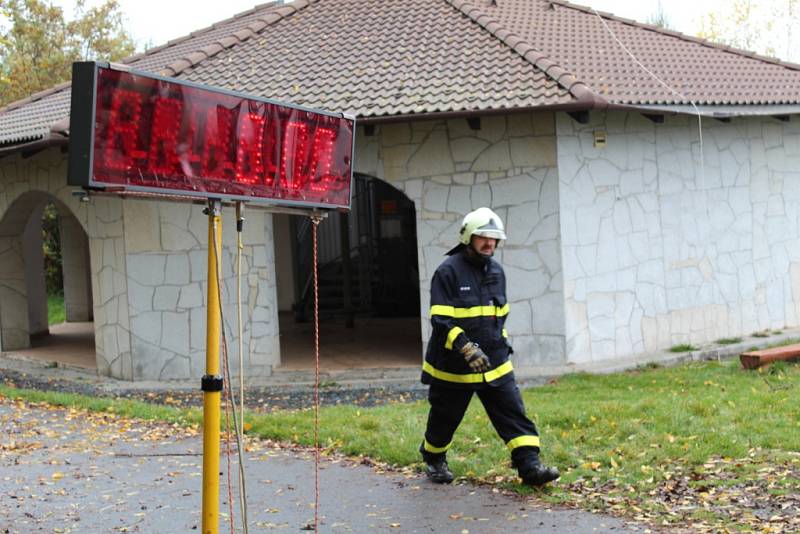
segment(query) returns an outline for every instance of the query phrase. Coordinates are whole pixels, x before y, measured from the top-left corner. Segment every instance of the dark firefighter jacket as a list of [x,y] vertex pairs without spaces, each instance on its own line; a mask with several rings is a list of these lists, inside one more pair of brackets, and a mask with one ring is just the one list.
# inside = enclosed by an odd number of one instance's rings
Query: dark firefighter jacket
[[[478,389],[487,385],[494,386],[502,384],[513,378],[513,370],[509,357],[511,350],[504,326],[509,309],[506,297],[506,283],[504,271],[496,261],[478,262],[467,257],[466,251],[462,251],[446,259],[435,272],[431,284],[431,303],[430,314],[432,331],[423,365],[422,382],[426,384],[437,383],[449,387]],[[471,370],[459,350],[470,341],[478,344],[490,360],[490,370],[484,373],[476,373]]]

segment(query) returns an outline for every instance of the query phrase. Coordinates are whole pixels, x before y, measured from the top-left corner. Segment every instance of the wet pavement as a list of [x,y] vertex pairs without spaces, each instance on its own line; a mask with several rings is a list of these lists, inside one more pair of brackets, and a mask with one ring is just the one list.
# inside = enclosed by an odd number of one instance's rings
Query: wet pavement
[[[0,398],[0,422],[4,431],[0,439],[0,533],[51,532],[132,532],[163,533],[200,531],[202,440],[197,431],[161,423],[127,420],[108,413],[88,413],[70,409],[36,405]],[[626,525],[620,520],[583,511],[551,508],[535,497],[522,497],[471,484],[435,486],[413,470],[394,471],[337,455],[320,460],[319,532],[442,532],[477,533],[554,532],[564,533],[642,532],[642,527]],[[258,532],[273,530],[300,531],[313,523],[315,494],[313,453],[307,450],[287,449],[267,441],[250,440],[246,448],[249,531]],[[225,446],[221,460],[220,533],[230,531]],[[236,472],[232,475],[233,494],[238,496]],[[233,513],[239,526],[238,503]]]

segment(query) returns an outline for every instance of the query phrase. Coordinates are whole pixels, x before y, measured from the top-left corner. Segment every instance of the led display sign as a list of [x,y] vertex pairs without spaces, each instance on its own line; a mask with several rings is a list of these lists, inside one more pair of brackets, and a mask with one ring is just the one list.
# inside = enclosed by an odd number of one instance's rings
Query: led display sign
[[269,202],[288,205],[335,208],[349,208],[355,121],[352,117],[289,105],[140,72],[125,70],[93,62],[82,62],[73,64],[70,141],[68,184],[90,188],[143,191],[161,194]]

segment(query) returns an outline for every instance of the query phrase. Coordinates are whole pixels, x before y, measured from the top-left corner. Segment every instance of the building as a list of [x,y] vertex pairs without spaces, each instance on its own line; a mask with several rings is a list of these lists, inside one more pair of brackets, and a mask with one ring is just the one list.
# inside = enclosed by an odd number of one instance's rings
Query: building
[[[444,252],[453,245],[463,213],[487,204],[505,219],[509,237],[497,253],[508,274],[511,309],[508,326],[519,373],[535,374],[543,368],[611,363],[686,343],[701,343],[766,329],[800,326],[800,91],[800,67],[554,0],[299,0],[286,4],[266,4],[125,61],[130,67],[294,103],[357,115],[355,211],[348,218],[334,216],[323,231],[322,276],[330,280],[332,306],[354,311],[357,317],[395,318],[385,331],[411,333],[415,364],[427,334],[428,283]],[[98,373],[129,380],[199,378],[204,366],[205,219],[198,206],[97,196],[84,203],[66,184],[69,89],[68,83],[0,109],[0,348],[6,352],[28,345],[31,335],[46,328],[36,242],[37,213],[45,202],[55,202],[61,211],[67,316],[94,320]],[[300,219],[250,209],[245,230],[245,302],[249,376],[270,376],[285,360],[278,337],[284,327],[279,311],[302,316],[307,308],[307,225]],[[233,224],[224,227],[226,324],[233,326]],[[350,306],[340,294],[348,278]]]

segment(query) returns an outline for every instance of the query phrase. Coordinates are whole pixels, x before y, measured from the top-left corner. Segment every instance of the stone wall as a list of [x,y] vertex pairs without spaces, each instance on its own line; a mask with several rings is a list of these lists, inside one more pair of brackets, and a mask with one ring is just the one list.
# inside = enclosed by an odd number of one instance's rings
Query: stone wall
[[24,227],[31,221],[31,216],[40,217],[42,204],[53,202],[62,216],[70,221],[72,232],[84,232],[88,238],[95,328],[96,358],[98,373],[125,379],[133,379],[129,331],[121,201],[113,197],[93,197],[90,202],[83,202],[73,194],[76,188],[66,185],[67,156],[57,148],[51,148],[26,158],[14,155],[0,159],[0,330],[0,350],[14,350],[29,347],[30,324],[27,312],[30,300],[37,297],[28,293],[23,272],[27,269],[39,269],[41,264],[27,266],[20,253]]
[[[561,113],[557,120],[561,224],[568,361],[576,363],[605,360],[665,349],[677,344],[696,344],[800,324],[800,125],[795,121],[784,123],[771,118],[741,118],[728,123],[704,119],[702,154],[696,117],[668,115],[664,124],[655,124],[640,115],[616,112],[592,113],[590,123],[582,126]],[[606,148],[595,148],[593,131],[607,132]]]
[[30,336],[45,335],[49,332],[46,284],[44,266],[44,261],[42,227],[42,218],[45,205],[41,205],[31,213],[22,236],[23,255],[26,295],[28,311],[28,332]]
[[136,357],[132,352],[130,337],[130,317],[128,305],[128,285],[123,218],[123,200],[112,196],[95,196],[85,203],[87,212],[91,272],[97,370],[99,374],[126,380],[134,380],[134,361]]
[[[135,380],[163,380],[200,377],[205,374],[208,252],[208,217],[203,213],[204,205],[127,199],[124,203],[125,240],[132,347],[135,357],[133,375]],[[279,362],[278,327],[272,231],[272,217],[257,209],[246,209],[243,236],[242,265],[243,335],[246,377],[268,376]],[[224,208],[222,218],[223,238],[221,275],[223,310],[232,375],[239,376],[236,300],[236,245],[235,214],[232,208]]]
[[[386,124],[376,126],[373,136],[365,136],[363,128],[359,128],[356,143],[355,171],[382,179],[405,193],[416,205],[422,318],[428,318],[430,280],[444,253],[456,243],[461,220],[466,212],[481,206],[490,206],[506,223],[508,239],[498,250],[496,257],[504,265],[508,280],[508,295],[511,306],[507,325],[518,368],[563,363],[565,352],[562,273],[560,252],[558,182],[554,117],[550,113],[481,117],[479,130],[472,130],[465,119]],[[428,320],[423,320],[421,337],[426,343],[430,328]]]
[[[423,121],[377,125],[370,137],[358,128],[354,170],[382,179],[405,193],[416,204],[422,317],[428,317],[430,277],[456,239],[465,212],[486,204],[506,221],[508,238],[496,255],[507,271],[511,310],[508,326],[518,368],[597,362],[661,350],[680,343],[696,344],[800,323],[800,124],[767,118],[734,119],[731,123],[704,120],[702,158],[696,120],[686,116],[667,117],[665,124],[655,124],[637,114],[596,112],[588,125],[580,125],[564,114],[519,114],[481,118],[479,129],[472,130],[465,119]],[[66,184],[66,156],[52,148],[28,158],[13,156],[0,159],[0,347],[7,351],[27,345],[30,332],[22,236],[30,215],[42,202],[53,201],[76,220],[88,236],[98,372],[127,380],[195,379],[204,373],[207,221],[201,206],[95,196],[83,203]],[[245,228],[243,298],[246,302],[244,339],[249,376],[269,376],[279,357],[272,217],[249,208]],[[238,374],[235,325],[234,222],[232,210],[224,210],[223,299],[234,374]],[[593,131],[606,132],[606,147],[594,147]],[[423,320],[421,338],[427,341],[430,323]]]
[[[0,160],[0,350],[14,350],[29,346],[28,300],[21,240],[25,227],[36,207],[54,201],[64,218],[73,242],[79,239],[81,229],[88,237],[91,291],[81,283],[79,266],[86,264],[83,255],[64,255],[72,276],[69,299],[80,320],[87,318],[87,310],[79,310],[82,299],[92,298],[98,373],[126,380],[159,380],[197,378],[205,373],[205,315],[208,229],[201,205],[126,199],[98,194],[83,202],[72,193],[77,189],[66,185],[66,156],[57,149],[49,149],[26,159],[15,155]],[[248,377],[269,375],[279,359],[271,216],[255,209],[247,209],[243,236],[242,285],[245,359]],[[236,239],[234,212],[225,208],[223,215],[222,297],[232,372],[238,377],[235,263]]]

